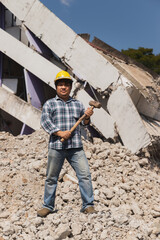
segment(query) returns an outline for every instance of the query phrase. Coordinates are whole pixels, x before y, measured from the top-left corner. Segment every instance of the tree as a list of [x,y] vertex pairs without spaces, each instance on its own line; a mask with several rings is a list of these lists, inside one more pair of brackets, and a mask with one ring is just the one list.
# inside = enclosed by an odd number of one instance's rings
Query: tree
[[130,48],[127,50],[123,50],[122,48],[121,52],[127,56],[131,57],[131,58],[136,60],[136,61],[141,63],[145,66],[158,74],[160,74],[160,54],[156,55],[153,54],[153,49],[149,48],[138,47],[140,48],[136,49]]

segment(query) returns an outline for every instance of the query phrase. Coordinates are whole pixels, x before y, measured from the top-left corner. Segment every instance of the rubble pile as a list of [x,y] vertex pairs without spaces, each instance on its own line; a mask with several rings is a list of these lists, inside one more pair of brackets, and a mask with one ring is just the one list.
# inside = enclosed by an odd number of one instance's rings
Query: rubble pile
[[80,213],[81,205],[81,199],[76,177],[74,172],[66,161],[60,174],[57,191],[55,213],[49,215],[45,218],[37,217],[36,212],[42,205],[47,161],[48,135],[41,129],[30,135],[14,137],[8,133],[0,132],[0,166],[1,170],[0,179],[1,184],[0,189],[0,240],[34,240],[38,239],[53,240],[68,239],[77,240],[81,239],[88,240],[97,240],[101,239],[114,240],[147,240],[152,239],[156,240],[160,239],[160,169],[158,165],[151,165],[151,160],[148,152],[144,152],[143,157],[132,154],[119,143],[115,144],[104,142],[100,139],[96,138],[93,139],[93,144],[83,139],[84,147],[89,163],[92,177],[94,192],[96,213],[88,215]]

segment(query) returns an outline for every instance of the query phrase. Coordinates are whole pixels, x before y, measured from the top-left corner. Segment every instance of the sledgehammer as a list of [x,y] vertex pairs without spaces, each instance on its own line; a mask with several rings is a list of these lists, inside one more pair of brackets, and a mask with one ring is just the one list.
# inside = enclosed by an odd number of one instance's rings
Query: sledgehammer
[[[71,133],[75,130],[78,125],[85,119],[86,115],[87,114],[83,114],[71,129],[70,128]],[[96,101],[90,101],[89,104],[91,107],[90,109],[93,110],[95,108],[101,108],[101,103]],[[64,142],[66,140],[63,138],[61,138],[61,142]]]

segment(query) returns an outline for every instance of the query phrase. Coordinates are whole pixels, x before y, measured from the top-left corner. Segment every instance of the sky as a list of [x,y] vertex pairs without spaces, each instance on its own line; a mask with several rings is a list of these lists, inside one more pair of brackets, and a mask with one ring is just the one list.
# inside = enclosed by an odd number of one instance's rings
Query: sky
[[90,41],[93,41],[94,36],[100,39],[119,51],[124,50],[131,48],[137,49],[140,47],[148,48],[152,48],[155,55],[160,54],[160,0],[39,0],[75,32],[78,34],[83,33],[87,33],[91,35]]

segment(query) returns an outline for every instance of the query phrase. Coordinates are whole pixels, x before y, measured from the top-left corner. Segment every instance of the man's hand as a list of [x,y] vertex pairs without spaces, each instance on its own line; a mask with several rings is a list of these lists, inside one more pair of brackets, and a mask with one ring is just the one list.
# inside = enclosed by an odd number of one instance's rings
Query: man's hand
[[87,119],[89,119],[91,115],[92,117],[93,113],[93,110],[91,108],[87,108],[86,112],[85,110],[86,118]]
[[66,140],[71,137],[71,131],[67,130],[68,131],[59,131],[55,133],[54,133],[56,136],[60,136],[59,137],[64,139],[65,140]]

